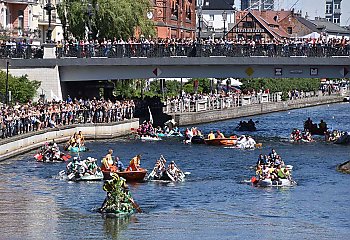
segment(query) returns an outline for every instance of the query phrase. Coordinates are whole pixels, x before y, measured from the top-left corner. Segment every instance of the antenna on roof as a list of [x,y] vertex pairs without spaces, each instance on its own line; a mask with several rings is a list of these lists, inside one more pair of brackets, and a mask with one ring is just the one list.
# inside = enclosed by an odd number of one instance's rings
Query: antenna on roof
[[289,8],[291,9],[295,8],[293,7],[301,0],[298,0]]

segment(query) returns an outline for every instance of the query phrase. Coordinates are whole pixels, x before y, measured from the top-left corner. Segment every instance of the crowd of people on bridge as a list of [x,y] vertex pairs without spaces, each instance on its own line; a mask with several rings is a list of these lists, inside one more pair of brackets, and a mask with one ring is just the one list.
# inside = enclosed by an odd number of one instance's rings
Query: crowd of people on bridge
[[[299,38],[283,39],[265,39],[255,40],[242,38],[236,39],[217,39],[211,38],[198,40],[194,39],[146,38],[142,36],[139,38],[132,38],[124,39],[120,38],[106,39],[79,39],[73,38],[56,42],[56,53],[57,57],[152,57],[179,56],[186,56],[190,57],[218,55],[233,56],[248,56],[261,55],[273,57],[276,56],[291,56],[295,55],[302,56],[313,56],[317,57],[339,55],[350,56],[350,40],[344,38],[315,38],[303,39]],[[37,51],[32,52],[33,48],[38,51],[38,46],[24,39],[18,40],[10,39],[1,43],[0,56],[7,57],[14,55],[18,57],[33,58]]]
[[65,101],[38,102],[38,103],[29,102],[25,104],[3,105],[0,109],[0,123],[1,137],[4,138],[39,130],[46,128],[53,128],[73,124],[96,123],[103,123],[116,122],[133,118],[135,108],[135,104],[133,100],[114,101],[96,98],[83,100],[84,99],[73,99],[68,96],[67,100]]

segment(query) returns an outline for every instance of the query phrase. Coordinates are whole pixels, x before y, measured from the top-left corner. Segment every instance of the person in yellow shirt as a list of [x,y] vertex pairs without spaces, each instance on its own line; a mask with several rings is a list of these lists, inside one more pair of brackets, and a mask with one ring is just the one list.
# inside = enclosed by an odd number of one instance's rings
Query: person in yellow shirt
[[210,140],[215,139],[215,134],[214,136],[213,131],[210,131],[209,135],[208,133],[208,139]]
[[131,160],[128,168],[126,168],[130,171],[138,171],[140,167],[140,165],[141,155],[139,155],[141,154],[137,155],[133,158]]

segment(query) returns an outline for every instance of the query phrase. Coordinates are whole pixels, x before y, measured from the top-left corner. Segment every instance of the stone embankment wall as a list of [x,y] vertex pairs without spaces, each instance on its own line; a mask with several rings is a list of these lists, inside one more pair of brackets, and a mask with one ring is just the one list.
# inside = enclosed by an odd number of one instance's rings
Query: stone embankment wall
[[204,111],[187,113],[172,114],[172,118],[181,126],[206,123],[224,120],[257,115],[262,114],[300,108],[315,106],[325,104],[329,104],[333,103],[342,102],[344,97],[342,96],[322,96],[318,97],[306,98],[301,99],[291,100],[280,102],[275,102],[258,104],[242,106],[241,107],[219,110]]
[[95,124],[77,125],[73,125],[65,127],[58,129],[48,129],[36,132],[32,132],[27,134],[20,135],[6,139],[0,141],[0,161],[4,160],[11,157],[36,149],[43,145],[45,142],[54,140],[58,143],[67,141],[75,132],[81,131],[86,139],[105,139],[118,137],[123,136],[130,134],[131,128],[138,128],[139,124],[139,119],[132,119],[121,122],[108,124]]

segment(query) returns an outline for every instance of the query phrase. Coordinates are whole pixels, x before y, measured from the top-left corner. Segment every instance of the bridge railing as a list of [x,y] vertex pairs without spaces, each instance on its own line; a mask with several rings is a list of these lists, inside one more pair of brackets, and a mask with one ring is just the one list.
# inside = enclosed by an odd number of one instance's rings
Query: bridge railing
[[[85,44],[81,45],[73,43],[63,45],[56,46],[56,54],[57,58],[71,57],[78,58],[90,58],[94,57],[113,58],[149,58],[172,57],[211,57],[215,56],[230,57],[251,57],[255,56],[268,57],[322,57],[345,56],[350,56],[350,45],[344,45],[338,44],[332,45],[299,43],[297,44],[259,44],[255,45],[226,43],[208,44],[196,44],[174,43],[169,44],[159,43],[155,44],[147,43],[108,44],[104,45],[98,44]],[[34,45],[16,44],[10,45],[0,45],[0,58],[20,58],[27,59],[43,57],[43,48]]]

